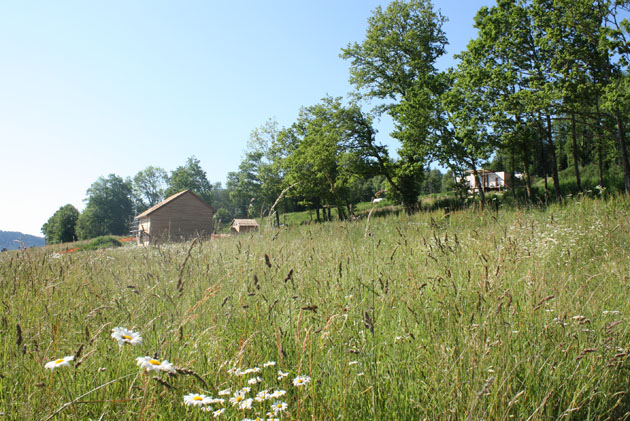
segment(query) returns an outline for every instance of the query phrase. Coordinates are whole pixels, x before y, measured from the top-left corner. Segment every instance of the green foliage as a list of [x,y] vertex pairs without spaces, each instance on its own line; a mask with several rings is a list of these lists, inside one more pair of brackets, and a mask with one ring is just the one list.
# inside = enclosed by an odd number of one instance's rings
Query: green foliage
[[[630,359],[626,355],[630,340],[628,286],[630,238],[630,197],[615,196],[598,200],[582,197],[542,209],[434,212],[376,218],[266,230],[233,238],[144,248],[130,247],[57,255],[50,247],[0,255],[0,300],[3,304],[0,391],[0,406],[6,419],[98,419],[105,413],[110,419],[207,419],[212,416],[184,403],[183,395],[200,392],[215,397],[220,389],[250,387],[249,398],[263,388],[286,389],[287,419],[435,420],[608,419],[627,419]],[[134,358],[147,355],[170,361],[178,373],[142,372]],[[110,337],[111,329],[120,326],[139,332],[144,340],[138,345],[121,345]],[[226,401],[226,419],[254,418],[269,411],[269,401],[243,414]],[[232,368],[260,368],[261,384],[248,385],[249,376],[229,375]],[[43,364],[67,356],[76,356],[69,366],[48,371]],[[291,382],[298,374],[312,377],[308,386],[298,389]],[[290,373],[286,379],[277,381],[277,369]],[[261,366],[272,359],[274,367]]]
[[150,166],[140,171],[133,178],[132,190],[136,204],[136,209],[137,213],[141,213],[145,210],[161,202],[165,197],[165,191],[168,180],[168,175],[166,171],[159,167]]
[[187,159],[186,164],[172,171],[168,181],[168,187],[163,194],[167,197],[188,189],[199,195],[205,201],[210,204],[212,199],[212,186],[208,180],[205,171],[201,168],[200,161],[193,156]]
[[217,209],[214,215],[214,218],[218,221],[222,223],[228,223],[233,219],[232,216],[228,210],[224,208],[220,208],[218,209]]
[[112,236],[101,236],[95,238],[91,240],[86,244],[81,246],[80,249],[84,251],[93,250],[103,249],[108,248],[114,248],[121,247],[122,243],[116,238]]
[[45,237],[47,244],[52,244],[76,241],[77,237],[76,232],[76,226],[80,213],[73,205],[68,204],[61,207],[48,219],[48,221],[43,225],[41,230]]
[[104,235],[126,235],[129,231],[129,223],[133,215],[132,190],[131,183],[111,173],[107,178],[101,177],[87,190],[86,207],[77,220],[77,232],[79,239],[88,239]]
[[384,11],[379,5],[369,20],[365,39],[361,44],[355,43],[344,49],[341,56],[351,61],[350,70],[350,80],[355,86],[357,95],[364,98],[385,100],[376,109],[380,112],[387,111],[397,124],[393,136],[401,140],[400,159],[394,164],[383,165],[392,188],[391,196],[402,202],[409,213],[416,209],[418,196],[422,186],[423,167],[430,148],[428,144],[431,132],[440,124],[435,117],[438,97],[443,88],[440,76],[435,68],[435,61],[444,54],[447,42],[442,26],[446,19],[438,12],[434,11],[431,3],[426,0],[392,1]]

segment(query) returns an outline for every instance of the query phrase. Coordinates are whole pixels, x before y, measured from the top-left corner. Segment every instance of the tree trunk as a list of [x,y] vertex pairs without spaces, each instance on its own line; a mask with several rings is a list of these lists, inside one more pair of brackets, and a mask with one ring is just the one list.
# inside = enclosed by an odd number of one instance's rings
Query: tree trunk
[[558,201],[561,197],[558,171],[556,150],[552,135],[551,118],[550,113],[545,113],[546,118],[547,140],[550,146],[550,153],[552,161],[552,180],[553,178],[555,196]]
[[576,182],[578,190],[581,192],[583,191],[581,184],[581,181],[579,167],[578,151],[577,140],[577,131],[576,124],[575,111],[571,109],[572,140],[572,150],[574,165],[574,169],[576,177]]
[[604,170],[603,153],[603,143],[604,139],[602,126],[601,121],[601,116],[599,108],[599,102],[596,106],[597,126],[597,140],[598,138],[597,145],[598,162],[599,180],[599,185],[603,187],[604,185],[604,181],[603,174]]
[[522,150],[523,158],[524,174],[527,197],[528,203],[532,203],[533,199],[532,200],[531,177],[529,168],[530,166],[529,152],[527,146],[527,142],[525,139],[522,143]]
[[474,176],[477,181],[479,185],[479,190],[481,202],[481,205],[482,209],[485,208],[485,195],[483,183],[479,174],[473,161],[472,169]]
[[617,133],[617,140],[620,148],[622,164],[624,172],[625,191],[627,194],[630,193],[630,164],[628,160],[628,155],[625,138],[625,131],[623,125],[623,120],[620,112],[617,108],[615,111],[615,118]]

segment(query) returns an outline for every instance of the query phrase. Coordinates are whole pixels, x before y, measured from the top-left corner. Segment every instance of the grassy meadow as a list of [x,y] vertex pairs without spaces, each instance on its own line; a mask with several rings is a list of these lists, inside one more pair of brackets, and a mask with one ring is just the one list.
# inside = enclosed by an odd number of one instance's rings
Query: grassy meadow
[[[510,209],[423,213],[281,228],[230,238],[142,248],[132,247],[59,254],[51,247],[0,254],[1,337],[0,350],[0,412],[5,419],[192,419],[330,419],[430,420],[630,419],[630,326],[630,197],[579,198],[543,209]],[[172,364],[174,373],[142,370],[135,358],[148,356]],[[114,327],[124,327],[141,334],[142,344],[120,344],[110,336]],[[204,406],[186,405],[183,397],[194,392],[215,400]],[[76,358],[51,370],[44,365],[67,356]]]

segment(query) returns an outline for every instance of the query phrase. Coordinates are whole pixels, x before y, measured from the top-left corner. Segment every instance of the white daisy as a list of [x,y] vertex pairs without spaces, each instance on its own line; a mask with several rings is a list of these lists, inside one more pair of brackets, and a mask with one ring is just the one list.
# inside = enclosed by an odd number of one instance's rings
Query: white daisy
[[121,327],[114,327],[112,331],[111,337],[118,341],[118,345],[121,346],[125,343],[128,343],[133,345],[142,344],[142,338],[138,332],[134,332],[125,328]]
[[278,380],[281,380],[288,376],[289,373],[287,372],[283,372],[280,370],[278,370]]
[[276,364],[276,362],[274,361],[269,361],[265,363],[264,362],[263,367],[268,367],[275,366]]
[[219,397],[220,396],[223,396],[231,394],[231,388],[227,388],[227,389],[222,390],[218,392]]
[[225,403],[225,399],[221,398],[208,398],[208,404],[219,404],[223,405]]
[[347,364],[350,366],[358,364],[358,361],[351,361]]
[[229,399],[229,402],[234,406],[240,405],[241,402],[245,400],[245,395],[237,392],[237,393],[233,394],[235,395]]
[[277,414],[278,412],[282,412],[286,410],[288,406],[288,404],[284,402],[278,401],[272,405],[272,410]]
[[254,399],[258,402],[263,402],[264,400],[271,399],[271,395],[267,390],[263,390],[259,392],[258,393]]
[[242,400],[239,404],[239,408],[242,409],[251,409],[253,404],[253,399],[251,398],[250,398]]
[[248,380],[247,384],[253,385],[262,382],[262,378],[258,376],[257,376]]
[[175,373],[176,371],[172,364],[167,361],[169,360],[164,360],[161,362],[149,356],[144,357],[136,357],[137,365],[139,366],[147,371],[163,371],[171,373]]
[[217,418],[224,413],[226,409],[224,408],[217,410],[213,412],[213,417],[216,418]]
[[251,389],[250,387],[242,387],[244,388],[240,389],[239,393],[244,394],[250,393]]
[[284,390],[275,390],[271,395],[272,398],[279,398],[285,395],[286,393],[286,391]]
[[74,360],[74,356],[66,356],[64,358],[49,362],[45,364],[45,368],[51,370],[52,372],[55,368],[63,366],[69,366],[69,362],[73,360]]
[[200,406],[205,405],[209,403],[208,400],[209,398],[206,396],[201,394],[191,393],[192,394],[185,395],[183,398],[186,405]]
[[293,385],[297,387],[301,387],[307,385],[311,380],[312,379],[308,376],[297,375],[293,380]]

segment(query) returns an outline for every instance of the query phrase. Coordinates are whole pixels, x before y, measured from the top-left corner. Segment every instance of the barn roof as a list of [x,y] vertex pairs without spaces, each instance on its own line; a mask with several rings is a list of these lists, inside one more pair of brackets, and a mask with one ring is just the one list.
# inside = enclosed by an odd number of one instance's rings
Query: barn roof
[[238,225],[242,227],[248,226],[253,227],[258,227],[258,224],[255,219],[235,219],[232,221],[232,225]]
[[190,190],[184,190],[169,197],[138,215],[134,219],[139,219],[147,216],[151,214],[164,206],[165,206],[188,193],[190,194],[206,206],[211,210],[214,211],[214,209],[196,194]]

